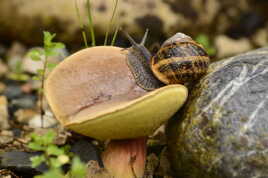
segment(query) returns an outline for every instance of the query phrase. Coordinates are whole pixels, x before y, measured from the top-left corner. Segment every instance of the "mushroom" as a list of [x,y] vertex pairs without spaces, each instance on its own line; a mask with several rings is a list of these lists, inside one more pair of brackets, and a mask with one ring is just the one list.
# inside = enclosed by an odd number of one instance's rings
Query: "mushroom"
[[63,126],[77,133],[97,139],[102,141],[107,140],[111,140],[108,145],[102,156],[105,167],[111,175],[117,178],[123,178],[142,177],[144,172],[146,153],[146,137],[154,132],[157,128],[171,117],[184,103],[188,95],[187,88],[182,85],[170,85],[162,87],[153,91],[149,92],[139,87],[136,83],[132,73],[127,64],[126,60],[126,56],[129,51],[118,47],[100,46],[84,49],[68,57],[55,68],[49,75],[45,83],[45,94],[49,104],[56,117]]

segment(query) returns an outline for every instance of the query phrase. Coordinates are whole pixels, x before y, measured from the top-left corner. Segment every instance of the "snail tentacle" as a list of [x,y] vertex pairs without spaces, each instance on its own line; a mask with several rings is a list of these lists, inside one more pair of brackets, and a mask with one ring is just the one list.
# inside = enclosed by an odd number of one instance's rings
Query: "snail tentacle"
[[127,56],[127,63],[132,72],[137,84],[142,88],[146,90],[153,90],[160,87],[164,85],[163,83],[156,78],[150,68],[150,61],[152,56],[151,54],[144,45],[148,34],[148,30],[147,29],[140,44],[136,43],[134,40],[128,33],[124,32],[126,36],[132,45]]

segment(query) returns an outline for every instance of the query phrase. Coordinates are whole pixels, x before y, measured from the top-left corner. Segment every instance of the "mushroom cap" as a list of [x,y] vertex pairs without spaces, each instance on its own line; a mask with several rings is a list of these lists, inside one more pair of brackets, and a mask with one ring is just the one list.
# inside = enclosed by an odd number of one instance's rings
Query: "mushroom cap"
[[184,103],[188,95],[187,88],[182,85],[171,85],[160,88],[151,92],[148,92],[139,87],[136,83],[132,73],[127,64],[126,57],[129,50],[117,47],[99,46],[82,50],[68,57],[55,68],[49,75],[45,82],[45,94],[49,104],[56,117],[62,125],[78,133],[101,140],[110,139],[119,139],[134,138],[149,135],[163,123],[171,117]]

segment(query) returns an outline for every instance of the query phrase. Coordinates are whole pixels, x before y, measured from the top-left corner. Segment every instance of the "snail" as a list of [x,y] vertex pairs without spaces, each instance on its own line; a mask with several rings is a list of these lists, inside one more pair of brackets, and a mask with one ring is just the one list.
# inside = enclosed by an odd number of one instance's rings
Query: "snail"
[[132,47],[128,50],[132,51],[127,55],[127,62],[138,85],[142,88],[146,90],[153,90],[162,86],[165,84],[183,84],[187,86],[191,86],[194,81],[195,81],[205,74],[207,71],[210,59],[204,48],[190,37],[182,33],[177,33],[165,41],[162,45],[158,52],[153,56],[149,52],[144,45],[148,34],[148,30],[147,29],[140,44],[136,43],[130,35],[126,33],[125,34],[132,45]]

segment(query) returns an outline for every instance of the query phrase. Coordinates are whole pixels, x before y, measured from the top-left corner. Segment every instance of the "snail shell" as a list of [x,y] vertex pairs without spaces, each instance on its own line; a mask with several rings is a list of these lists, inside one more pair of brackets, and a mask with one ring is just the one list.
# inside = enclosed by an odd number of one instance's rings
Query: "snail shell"
[[169,39],[165,41],[158,52],[151,58],[150,65],[153,72],[156,77],[161,81],[166,84],[185,84],[190,83],[198,79],[205,74],[208,68],[209,63],[209,59],[208,55],[202,46],[194,41],[192,38],[182,33],[177,33]]
[[140,44],[137,44],[127,33],[126,35],[132,45],[130,52],[127,58],[128,65],[132,72],[137,84],[141,87],[146,90],[152,90],[160,87],[164,84],[183,84],[187,86],[191,86],[194,82],[207,72],[208,67],[209,63],[209,59],[208,55],[202,46],[196,42],[190,37],[182,33],[177,33],[173,36],[164,42],[159,51],[152,57],[150,53],[144,46],[145,41],[147,36],[148,30],[147,30]]

